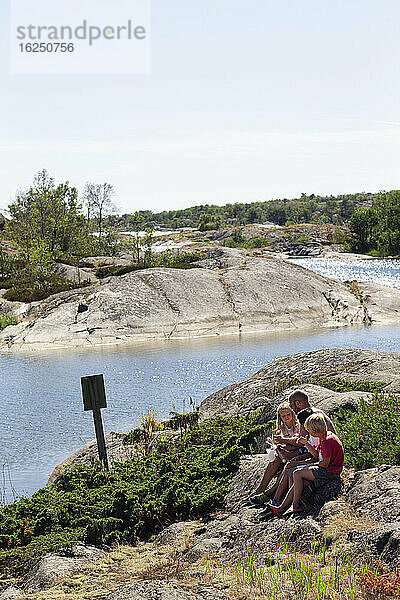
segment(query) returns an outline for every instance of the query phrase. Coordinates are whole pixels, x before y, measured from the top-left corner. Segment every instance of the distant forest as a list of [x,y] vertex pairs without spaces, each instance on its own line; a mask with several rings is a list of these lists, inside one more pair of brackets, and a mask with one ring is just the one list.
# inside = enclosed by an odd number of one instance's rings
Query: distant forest
[[223,206],[209,205],[201,205],[179,210],[165,211],[156,214],[149,210],[139,211],[135,215],[125,214],[120,217],[113,217],[114,225],[127,226],[134,225],[139,215],[141,221],[150,226],[161,226],[170,228],[193,227],[204,231],[224,227],[244,225],[254,223],[262,223],[267,221],[280,225],[287,225],[303,223],[332,223],[338,225],[346,224],[357,209],[368,207],[378,198],[380,194],[364,193],[333,196],[322,196],[302,194],[300,198],[290,199],[279,199],[261,202],[227,204]]

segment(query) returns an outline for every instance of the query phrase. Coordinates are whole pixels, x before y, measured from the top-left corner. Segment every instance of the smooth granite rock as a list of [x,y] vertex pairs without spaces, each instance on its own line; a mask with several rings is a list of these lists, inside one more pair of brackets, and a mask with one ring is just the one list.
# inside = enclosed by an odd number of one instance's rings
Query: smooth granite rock
[[62,577],[66,577],[80,571],[83,567],[105,555],[105,551],[95,547],[82,544],[78,544],[70,550],[60,550],[56,552],[50,553],[41,558],[22,580],[18,585],[25,593],[30,594],[44,590],[52,586],[56,581]]
[[[386,288],[384,308],[371,321],[357,295],[351,293],[346,285],[316,274],[300,266],[275,258],[262,258],[251,256],[238,249],[217,249],[211,259],[215,268],[170,269],[164,268],[148,269],[102,280],[96,285],[60,293],[38,303],[33,303],[25,313],[20,324],[6,328],[0,335],[0,346],[14,351],[61,347],[76,347],[144,340],[216,335],[257,331],[276,331],[323,326],[335,326],[400,320],[400,315],[392,308],[400,303],[400,291]],[[376,300],[371,287],[369,301],[379,305],[380,300]],[[77,312],[80,305],[87,306],[86,312]],[[381,288],[377,298],[383,298]]]
[[51,268],[52,272],[62,277],[67,280],[75,283],[94,282],[98,280],[96,276],[93,272],[86,268],[80,268],[66,264],[61,263],[57,263]]
[[354,530],[349,533],[348,540],[354,544],[354,548],[357,553],[361,553],[370,558],[373,556],[378,557],[393,569],[400,569],[400,521],[385,524],[370,531],[362,531]]
[[385,392],[400,392],[400,354],[356,349],[324,349],[311,352],[301,353],[277,358],[246,380],[232,384],[210,395],[201,403],[199,408],[201,419],[209,418],[216,415],[231,415],[247,413],[251,410],[266,405],[265,421],[274,418],[277,404],[295,388],[307,389],[310,393],[310,401],[324,411],[334,413],[341,406],[349,406],[368,394],[361,392],[355,392],[340,394],[316,386],[296,385],[281,396],[279,392],[279,384],[284,380],[320,377],[324,379],[339,378],[348,381],[360,380],[381,381],[386,383]]
[[21,600],[26,597],[25,593],[19,588],[14,586],[10,586],[4,590],[0,594],[0,600]]
[[346,488],[346,498],[355,510],[363,516],[372,520],[384,523],[396,521],[400,521],[400,466],[381,465],[381,466],[361,471],[356,472],[353,479],[349,483]]

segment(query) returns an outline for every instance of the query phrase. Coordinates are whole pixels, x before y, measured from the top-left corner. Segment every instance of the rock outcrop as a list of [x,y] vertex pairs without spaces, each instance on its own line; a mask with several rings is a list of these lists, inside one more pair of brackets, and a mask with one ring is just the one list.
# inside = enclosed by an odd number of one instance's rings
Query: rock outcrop
[[346,496],[357,512],[370,519],[383,522],[400,521],[400,466],[382,465],[374,468],[356,472],[353,481],[350,482],[346,490]]
[[[363,302],[342,283],[330,280],[301,267],[275,258],[258,258],[246,256],[240,249],[219,249],[199,267],[186,270],[158,268],[132,272],[120,277],[110,277],[93,286],[60,293],[40,302],[32,303],[24,313],[22,322],[0,333],[0,347],[14,350],[53,347],[75,347],[143,340],[215,335],[255,331],[274,331],[332,325],[336,326],[368,322],[399,322],[400,291],[380,287],[376,293],[371,283],[368,288],[368,301]],[[367,304],[373,307],[373,317],[369,318]],[[83,305],[86,310],[78,311]]]
[[86,282],[88,283],[97,281],[96,275],[90,270],[86,268],[80,268],[66,264],[62,263],[57,263],[51,268],[52,272],[60,276],[69,281],[76,283],[82,283]]
[[[387,382],[384,391],[400,393],[400,354],[358,349],[325,349],[277,358],[248,379],[228,386],[208,396],[201,404],[199,409],[202,420],[217,415],[227,415],[243,414],[265,405],[265,421],[273,417],[277,404],[288,396],[293,389],[289,389],[281,395],[276,394],[282,380],[316,378],[340,378],[347,381],[362,380]],[[315,386],[307,387],[312,402],[328,413],[334,413],[337,408],[354,405],[360,397],[369,396],[362,392],[352,392],[340,394]]]
[[368,557],[378,557],[392,569],[400,569],[400,522],[385,523],[384,525],[377,527],[370,531],[364,531],[354,530],[349,533],[348,540],[353,544],[354,548],[357,553],[366,555]]
[[0,596],[0,600],[10,600],[13,598],[24,598],[29,594],[33,594],[51,587],[59,580],[80,571],[85,566],[105,555],[105,551],[95,547],[82,544],[77,544],[71,549],[61,550],[47,554],[40,559],[19,583],[17,587],[7,588]]
[[[79,464],[90,464],[94,461],[99,459],[97,444],[97,440],[92,440],[83,448],[78,450],[56,466],[53,470],[49,477],[48,484],[55,483],[66,469],[70,469]],[[123,443],[123,439],[120,435],[113,433],[105,435],[106,448],[108,460],[110,464],[114,461],[123,461],[133,457],[134,453],[131,447]]]
[[[218,511],[209,515],[201,522],[184,521],[171,524],[159,533],[153,541],[151,554],[163,548],[176,548],[178,564],[185,564],[181,571],[177,571],[172,581],[165,576],[148,580],[148,571],[141,571],[142,580],[135,580],[103,595],[110,600],[140,599],[157,600],[227,600],[224,592],[210,585],[195,585],[188,589],[179,580],[190,572],[191,565],[217,557],[224,564],[230,564],[239,559],[250,545],[262,553],[263,560],[272,567],[277,561],[276,551],[284,544],[300,545],[304,552],[328,538],[332,546],[338,540],[338,549],[345,542],[350,544],[356,554],[379,557],[390,569],[400,568],[400,466],[383,465],[354,473],[346,470],[344,489],[339,485],[318,490],[310,500],[310,487],[303,490],[302,503],[305,513],[265,520],[261,507],[251,505],[244,500],[249,491],[259,484],[267,462],[267,454],[256,454],[242,458],[237,472],[233,475],[223,502]],[[400,391],[399,371],[400,354],[358,350],[321,350],[276,359],[248,380],[224,389],[205,400],[201,407],[203,417],[218,414],[240,414],[261,405],[261,400],[268,403],[258,419],[263,422],[273,417],[277,402],[290,395],[291,387],[271,398],[278,381],[293,377],[337,377],[347,380],[365,379],[386,382],[385,390]],[[103,556],[105,551],[78,544],[72,551],[59,551],[45,556],[20,582],[17,588],[8,588],[0,597],[5,600],[21,597],[50,587],[61,578],[72,574],[89,563]],[[353,408],[362,396],[370,397],[365,392],[349,392],[337,393],[317,385],[308,384],[301,387],[308,392],[313,403],[332,415],[341,407]],[[91,442],[81,453],[77,453],[55,470],[55,478],[65,466],[95,458],[95,443]],[[110,452],[117,454],[127,449],[120,446],[121,438],[110,435],[107,440]],[[340,532],[332,536],[332,526],[339,523]]]
[[227,595],[221,591],[209,586],[203,585],[197,586],[192,590],[188,591],[174,583],[159,581],[142,581],[121,588],[107,596],[107,600],[229,600]]

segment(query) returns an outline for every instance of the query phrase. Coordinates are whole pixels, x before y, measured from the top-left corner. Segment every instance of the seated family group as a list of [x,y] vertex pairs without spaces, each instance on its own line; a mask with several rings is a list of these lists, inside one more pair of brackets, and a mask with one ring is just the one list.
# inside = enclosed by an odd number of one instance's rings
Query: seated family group
[[[336,434],[334,426],[330,418],[320,410],[310,405],[307,395],[301,391],[296,391],[290,397],[288,402],[284,402],[278,406],[276,428],[273,432],[273,438],[268,440],[271,445],[268,455],[268,465],[261,482],[254,494],[250,495],[250,501],[256,503],[263,503],[270,497],[262,516],[281,516],[285,514],[302,512],[300,501],[304,487],[312,482],[315,489],[320,488],[330,481],[340,478],[343,467],[344,455],[343,446]],[[268,485],[274,476],[278,473],[283,465],[283,470],[275,485],[267,490]]]

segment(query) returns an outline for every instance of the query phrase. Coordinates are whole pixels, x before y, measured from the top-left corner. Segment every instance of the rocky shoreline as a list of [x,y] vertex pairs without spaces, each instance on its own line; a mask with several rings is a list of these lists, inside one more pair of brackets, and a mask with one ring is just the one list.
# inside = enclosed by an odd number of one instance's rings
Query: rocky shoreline
[[331,280],[278,258],[254,256],[239,249],[217,248],[209,251],[208,257],[187,270],[162,268],[147,269],[117,277],[109,277],[87,287],[61,293],[28,305],[0,300],[0,311],[14,313],[20,320],[19,324],[8,327],[0,333],[0,349],[19,352],[39,349],[73,348],[138,341],[197,337],[256,332],[270,332],[320,327],[359,324],[400,324],[400,291],[373,284],[360,282],[349,285]]
[[[305,516],[292,516],[265,522],[259,519],[260,508],[241,502],[248,490],[256,486],[265,467],[264,443],[261,439],[256,453],[244,457],[237,472],[233,476],[220,510],[199,521],[188,521],[170,524],[153,539],[134,548],[126,547],[111,549],[77,545],[73,551],[52,553],[45,557],[15,586],[4,591],[0,598],[4,600],[27,597],[34,599],[39,591],[42,599],[59,597],[60,590],[64,590],[64,598],[75,598],[74,588],[87,594],[96,587],[107,600],[143,599],[152,600],[222,600],[236,598],[224,571],[239,559],[250,543],[264,559],[275,563],[283,539],[289,539],[293,545],[300,544],[305,554],[312,552],[315,545],[328,543],[327,551],[332,560],[347,548],[355,556],[378,557],[392,573],[400,567],[400,466],[383,465],[360,471],[344,470],[345,485],[342,494]],[[379,381],[384,383],[383,392],[400,393],[400,354],[361,350],[338,350],[322,350],[277,358],[248,379],[229,386],[206,398],[200,406],[201,419],[222,415],[226,416],[241,415],[263,408],[258,417],[260,422],[268,422],[274,415],[277,405],[289,395],[299,384],[290,385],[291,378],[337,378],[344,381]],[[303,386],[313,403],[333,417],[339,408],[353,409],[363,397],[368,400],[372,394],[365,392],[336,392],[320,385],[308,384]],[[92,443],[55,469],[50,481],[55,481],[65,469],[95,456],[95,447]],[[118,456],[122,438],[108,437],[109,448]],[[279,391],[278,382],[290,382]]]

